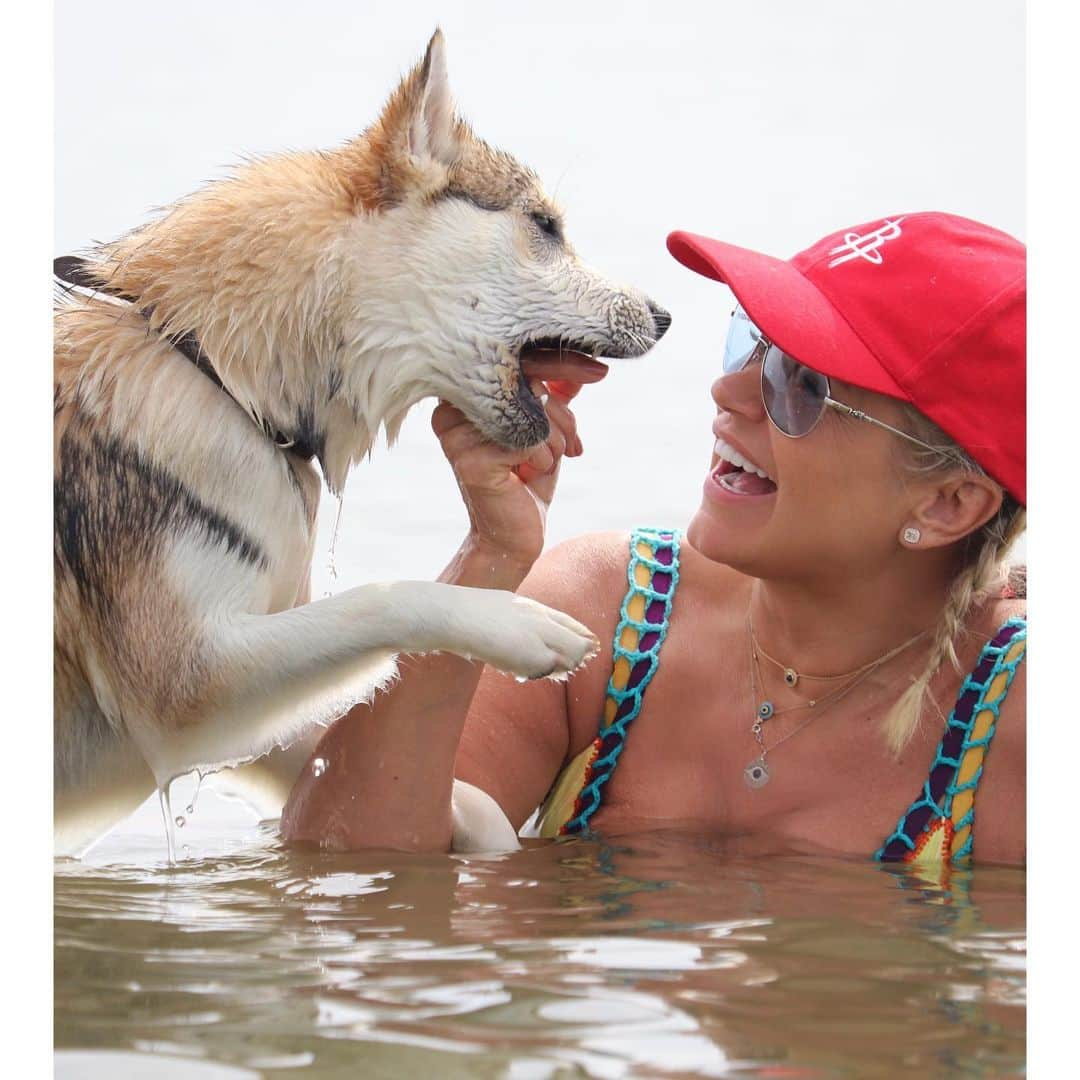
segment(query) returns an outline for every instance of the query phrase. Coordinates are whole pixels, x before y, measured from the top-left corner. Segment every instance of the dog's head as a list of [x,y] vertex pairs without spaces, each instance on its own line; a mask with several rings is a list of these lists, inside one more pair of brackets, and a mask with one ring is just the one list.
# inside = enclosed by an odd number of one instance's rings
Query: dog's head
[[157,330],[171,334],[194,333],[228,392],[267,427],[315,448],[331,490],[340,491],[350,466],[368,451],[381,425],[393,439],[408,408],[426,396],[439,396],[458,406],[490,439],[506,446],[529,447],[546,439],[549,425],[542,406],[521,372],[520,355],[531,347],[557,347],[569,356],[631,357],[645,353],[666,330],[670,317],[638,291],[612,283],[581,263],[564,235],[561,216],[530,169],[482,142],[454,112],[447,81],[444,40],[436,31],[420,64],[402,80],[375,124],[343,147],[328,152],[285,154],[254,161],[171,207],[164,217],[100,249],[94,270],[106,289],[133,298]]
[[613,282],[581,263],[565,234],[562,215],[531,170],[477,138],[455,114],[448,86],[444,40],[436,31],[420,64],[399,84],[378,122],[338,156],[359,205],[368,211],[357,216],[343,263],[351,288],[352,316],[345,336],[361,345],[373,334],[391,336],[425,359],[413,369],[426,394],[435,394],[457,405],[493,442],[524,448],[539,443],[549,434],[545,412],[520,370],[520,356],[531,347],[560,349],[567,356],[635,357],[649,350],[669,326],[670,316],[639,291]]

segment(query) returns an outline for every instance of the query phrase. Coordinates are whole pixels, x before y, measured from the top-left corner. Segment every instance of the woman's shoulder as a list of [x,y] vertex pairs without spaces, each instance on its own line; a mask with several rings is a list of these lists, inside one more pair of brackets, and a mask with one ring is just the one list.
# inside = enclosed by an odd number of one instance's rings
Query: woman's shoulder
[[[537,562],[520,590],[524,594],[573,614],[600,609],[609,610],[627,592],[632,540],[636,532],[654,532],[658,530],[624,530],[582,534],[563,541],[547,550]],[[712,607],[723,607],[725,597],[742,597],[747,579],[731,568],[707,559],[694,550],[678,532],[673,529],[677,547],[679,574],[677,589],[683,604],[707,601]]]
[[1026,624],[1027,603],[1026,599],[1007,596],[1002,596],[985,604],[969,626],[979,639],[989,642],[1011,621],[1023,620]]
[[588,610],[607,606],[614,594],[624,592],[627,586],[627,566],[629,558],[630,531],[612,531],[583,534],[567,539],[547,549],[533,567],[518,592],[579,617]]

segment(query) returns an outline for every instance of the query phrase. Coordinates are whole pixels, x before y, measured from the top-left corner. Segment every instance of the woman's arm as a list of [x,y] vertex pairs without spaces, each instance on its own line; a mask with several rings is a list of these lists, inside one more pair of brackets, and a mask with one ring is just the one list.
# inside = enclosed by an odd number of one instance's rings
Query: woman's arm
[[[450,799],[458,744],[483,665],[443,653],[421,657],[400,657],[398,679],[369,705],[357,706],[328,729],[296,782],[282,815],[281,828],[285,840],[339,850],[386,847],[422,850],[447,850],[451,839]],[[583,378],[581,368],[551,361],[530,366],[537,377],[576,379],[574,384],[559,383],[546,405],[552,428],[548,443],[528,453],[508,451],[486,442],[458,410],[442,403],[431,421],[454,471],[470,516],[470,534],[439,580],[460,585],[516,590],[543,547],[544,514],[554,494],[561,457],[582,453],[568,402],[583,381],[597,381],[606,371],[598,364],[591,378]],[[561,697],[560,683],[546,685]]]
[[[398,677],[389,689],[378,694],[371,704],[357,706],[329,727],[297,781],[282,814],[281,831],[286,840],[339,850],[387,847],[422,850],[447,850],[451,838],[450,798],[457,745],[483,665],[449,654],[433,654],[420,657],[400,656]],[[466,543],[440,579],[454,584],[513,589],[520,583],[520,573],[500,558]]]

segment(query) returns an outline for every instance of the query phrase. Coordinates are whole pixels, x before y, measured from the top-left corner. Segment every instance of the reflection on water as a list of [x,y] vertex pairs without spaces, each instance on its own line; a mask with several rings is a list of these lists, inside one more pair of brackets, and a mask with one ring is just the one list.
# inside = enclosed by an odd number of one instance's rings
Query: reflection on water
[[922,879],[866,863],[820,857],[734,854],[715,838],[687,832],[654,833],[608,843],[595,839],[542,843],[497,859],[376,853],[340,856],[285,851],[265,826],[223,854],[166,865],[56,863],[56,1076],[232,1078],[306,1072],[316,1076],[609,1077],[671,1075],[806,1077],[929,1075],[1009,1076],[1023,1071],[1025,1013],[1024,873],[992,867]]

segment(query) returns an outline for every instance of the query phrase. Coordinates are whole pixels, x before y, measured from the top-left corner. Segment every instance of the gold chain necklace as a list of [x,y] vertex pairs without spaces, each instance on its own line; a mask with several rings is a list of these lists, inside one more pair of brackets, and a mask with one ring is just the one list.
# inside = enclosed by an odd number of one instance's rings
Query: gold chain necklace
[[[800,732],[822,713],[816,711],[802,723],[770,747],[766,747],[763,730],[767,721],[783,713],[805,709],[816,709],[836,703],[853,690],[872,673],[924,636],[928,631],[922,631],[869,663],[845,675],[835,676],[802,676],[824,680],[848,678],[850,682],[822,698],[809,700],[800,704],[776,709],[770,700],[764,698],[757,707],[751,729],[760,750],[759,756],[748,764],[744,771],[744,780],[751,789],[759,789],[769,782],[771,774],[767,764],[767,754]],[[747,623],[751,655],[750,675],[752,702],[757,700],[758,682],[764,694],[765,688],[757,652],[772,660],[758,645],[753,634],[751,617],[748,611]],[[782,670],[795,672],[774,661]],[[797,683],[799,675],[795,673],[795,682],[784,681],[791,685]]]
[[850,672],[834,675],[813,675],[798,671],[773,657],[762,648],[754,636],[751,617],[748,612],[747,623],[753,649],[783,672],[784,682],[788,687],[795,687],[801,679],[817,681],[836,681],[855,677],[877,666],[903,650],[925,635],[926,631],[921,632],[884,655]]

